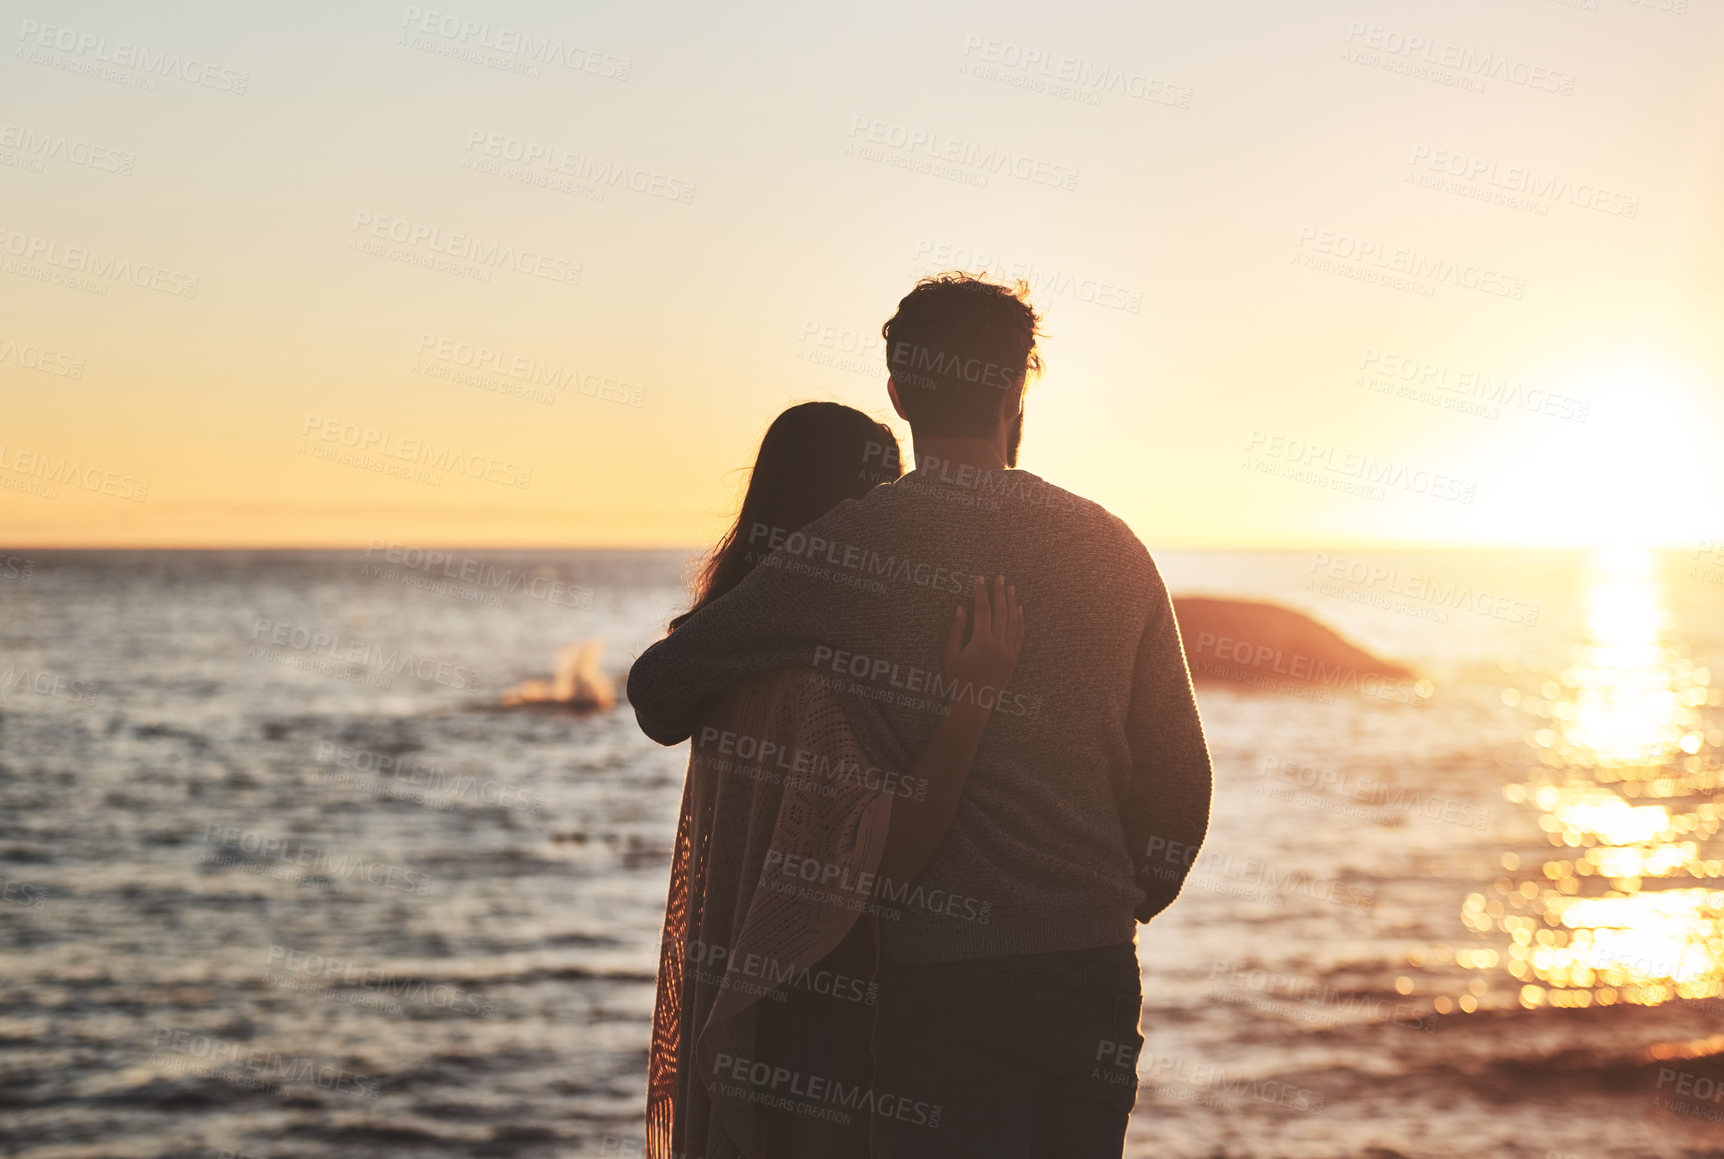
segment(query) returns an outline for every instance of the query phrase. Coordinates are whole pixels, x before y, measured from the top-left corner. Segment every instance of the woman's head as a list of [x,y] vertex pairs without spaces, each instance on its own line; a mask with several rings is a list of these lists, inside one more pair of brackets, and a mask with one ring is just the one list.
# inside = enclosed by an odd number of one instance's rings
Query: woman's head
[[833,402],[808,402],[789,407],[772,422],[761,443],[737,520],[707,558],[697,578],[695,602],[689,611],[670,622],[673,628],[732,588],[785,537],[825,514],[844,500],[861,497],[874,486],[898,479],[901,470],[896,439],[888,428],[858,410]]

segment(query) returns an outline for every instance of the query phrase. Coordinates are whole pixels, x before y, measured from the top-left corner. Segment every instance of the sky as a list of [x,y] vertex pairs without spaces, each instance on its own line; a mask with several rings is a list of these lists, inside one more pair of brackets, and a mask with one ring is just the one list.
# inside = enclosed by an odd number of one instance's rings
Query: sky
[[1685,0],[1328,0],[1170,5],[886,4],[849,12],[791,4],[321,3],[5,3],[0,13],[0,543],[21,546],[363,547],[375,543],[544,547],[701,545],[717,537],[766,424],[790,402],[835,398],[890,421],[879,327],[917,277],[950,267],[1027,280],[1044,319],[1046,374],[1030,388],[1021,466],[1114,510],[1152,547],[1700,545],[1724,540],[1724,325],[1724,7]]

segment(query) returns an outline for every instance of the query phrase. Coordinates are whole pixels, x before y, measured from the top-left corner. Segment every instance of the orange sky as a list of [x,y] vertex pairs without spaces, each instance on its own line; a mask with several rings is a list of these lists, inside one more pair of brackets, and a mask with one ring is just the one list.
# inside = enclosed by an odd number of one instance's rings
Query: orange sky
[[1681,15],[1625,0],[1281,5],[1257,3],[1155,10],[901,6],[839,16],[790,5],[574,12],[546,3],[257,9],[187,3],[168,16],[75,2],[14,19],[0,93],[0,541],[22,546],[362,546],[374,539],[478,546],[691,545],[713,537],[766,422],[789,401],[834,398],[888,417],[877,329],[916,275],[955,265],[1029,277],[1046,318],[1048,375],[1032,388],[1022,465],[1116,510],[1153,546],[1692,543],[1724,539],[1724,492],[1710,466],[1724,440],[1724,255],[1717,208],[1724,203],[1724,10],[1692,4]]

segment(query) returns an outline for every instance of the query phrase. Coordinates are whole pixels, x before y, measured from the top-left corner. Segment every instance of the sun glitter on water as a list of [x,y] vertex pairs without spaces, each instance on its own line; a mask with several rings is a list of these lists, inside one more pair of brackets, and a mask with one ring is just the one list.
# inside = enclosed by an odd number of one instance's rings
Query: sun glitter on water
[[1520,982],[1520,1005],[1570,1007],[1713,998],[1724,994],[1724,864],[1706,853],[1724,818],[1724,807],[1713,800],[1719,786],[1724,733],[1705,711],[1724,703],[1709,671],[1678,655],[1671,646],[1654,557],[1644,551],[1608,551],[1591,557],[1587,582],[1584,637],[1561,678],[1546,681],[1533,697],[1509,688],[1502,698],[1542,720],[1531,738],[1540,764],[1528,781],[1504,786],[1506,799],[1533,808],[1553,850],[1547,861],[1504,854],[1505,877],[1466,899],[1460,916],[1469,929],[1499,944],[1457,953],[1458,964],[1483,971],[1502,971]]

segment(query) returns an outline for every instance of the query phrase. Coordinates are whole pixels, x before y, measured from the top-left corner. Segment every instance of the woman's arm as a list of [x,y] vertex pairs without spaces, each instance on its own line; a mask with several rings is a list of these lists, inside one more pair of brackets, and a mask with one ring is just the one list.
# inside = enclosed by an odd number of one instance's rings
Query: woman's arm
[[974,589],[974,627],[965,643],[965,608],[958,606],[945,648],[945,673],[955,684],[949,709],[918,761],[912,774],[928,786],[924,799],[894,798],[889,829],[879,868],[880,876],[892,882],[910,882],[925,868],[954,816],[986,723],[1014,668],[1024,637],[1023,612],[1015,597],[1015,589],[996,576],[990,601],[986,583],[978,576]]

